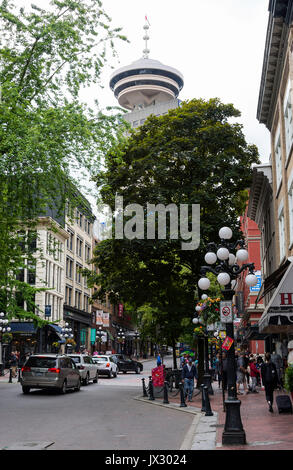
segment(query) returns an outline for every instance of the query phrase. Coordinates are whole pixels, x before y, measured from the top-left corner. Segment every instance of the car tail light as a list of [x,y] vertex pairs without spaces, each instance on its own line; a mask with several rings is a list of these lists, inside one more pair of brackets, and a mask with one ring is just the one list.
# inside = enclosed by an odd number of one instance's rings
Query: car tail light
[[60,368],[50,368],[49,367],[48,372],[56,373],[59,374],[61,370]]
[[110,367],[110,363],[108,362],[106,365],[106,367]]
[[24,372],[30,372],[31,370],[31,368],[27,366],[25,366],[21,368],[21,371]]

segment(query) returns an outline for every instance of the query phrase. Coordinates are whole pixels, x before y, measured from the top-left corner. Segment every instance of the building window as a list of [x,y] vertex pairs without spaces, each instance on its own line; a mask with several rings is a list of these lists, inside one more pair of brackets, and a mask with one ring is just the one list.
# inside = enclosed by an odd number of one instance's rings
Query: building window
[[71,306],[72,304],[72,287],[68,286],[66,286],[65,295],[65,300],[67,305]]
[[81,265],[77,263],[76,264],[76,275],[75,279],[77,283],[81,284],[82,276],[81,271],[80,273],[80,269],[82,269],[82,265]]
[[278,191],[282,178],[282,159],[281,148],[280,135],[280,131],[277,131],[279,132],[275,135],[277,136],[275,142],[275,159],[276,173],[276,177],[277,191]]
[[68,229],[67,231],[69,235],[69,238],[67,240],[67,249],[73,252],[74,248],[74,233],[70,230]]
[[290,242],[290,246],[292,245],[293,241],[293,177],[292,179],[288,189],[288,196],[289,214],[289,230]]
[[89,296],[85,295],[84,296],[84,310],[87,312],[89,312]]
[[285,232],[284,213],[284,209],[282,209],[279,215],[279,240],[280,258],[280,260],[281,262],[285,255]]
[[77,237],[76,242],[76,254],[81,258],[82,258],[83,242],[79,237]]
[[67,257],[66,260],[66,276],[71,279],[73,278],[73,260],[71,258]]
[[80,310],[82,306],[81,303],[81,295],[82,295],[80,291],[76,290],[75,293],[75,307]]
[[85,244],[85,260],[88,264],[91,258],[91,247],[89,245]]
[[288,158],[290,153],[291,148],[293,141],[293,130],[292,115],[291,94],[290,80],[289,80],[287,85],[285,94],[284,99],[284,119],[285,129],[286,151],[286,158]]

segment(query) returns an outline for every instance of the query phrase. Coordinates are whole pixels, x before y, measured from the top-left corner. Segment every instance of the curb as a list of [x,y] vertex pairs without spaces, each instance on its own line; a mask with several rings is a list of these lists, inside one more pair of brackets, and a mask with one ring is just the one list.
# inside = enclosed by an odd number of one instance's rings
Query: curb
[[216,450],[217,423],[218,419],[218,413],[213,411],[213,416],[207,416],[198,408],[192,407],[182,407],[178,404],[163,404],[162,402],[154,401],[139,396],[133,398],[136,400],[159,406],[166,408],[189,413],[195,415],[191,425],[179,450]]

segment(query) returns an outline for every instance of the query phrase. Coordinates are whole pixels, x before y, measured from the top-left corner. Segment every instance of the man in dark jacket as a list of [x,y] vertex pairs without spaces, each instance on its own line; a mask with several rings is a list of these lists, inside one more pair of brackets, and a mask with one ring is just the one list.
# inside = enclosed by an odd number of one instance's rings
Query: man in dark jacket
[[265,355],[265,362],[261,366],[261,375],[263,384],[265,388],[266,399],[269,406],[269,411],[273,413],[273,392],[277,385],[278,381],[277,370],[275,364],[271,360],[271,355],[267,352]]
[[192,400],[194,385],[194,378],[198,378],[197,370],[195,364],[192,364],[192,358],[189,358],[187,364],[184,365],[182,369],[182,381],[184,384],[184,388],[185,398],[188,394],[188,401],[191,402]]

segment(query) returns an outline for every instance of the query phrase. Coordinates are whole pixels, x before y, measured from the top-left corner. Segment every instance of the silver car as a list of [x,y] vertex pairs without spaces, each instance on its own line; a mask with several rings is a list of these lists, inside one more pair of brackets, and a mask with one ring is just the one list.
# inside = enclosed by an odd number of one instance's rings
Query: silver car
[[79,370],[83,385],[88,385],[92,379],[93,383],[97,383],[98,381],[98,368],[97,364],[94,363],[91,357],[91,356],[83,354],[73,353],[72,354],[68,354],[68,355],[75,363],[78,369]]
[[99,372],[100,375],[108,375],[109,378],[117,377],[117,365],[114,360],[112,356],[97,355],[92,358],[96,365],[97,365]]
[[55,389],[64,394],[66,393],[67,389],[74,389],[78,392],[80,390],[81,382],[80,374],[73,360],[69,357],[65,355],[51,354],[41,354],[37,355],[33,355],[28,358],[21,370],[21,374],[20,381],[23,393],[26,394],[32,389]]

